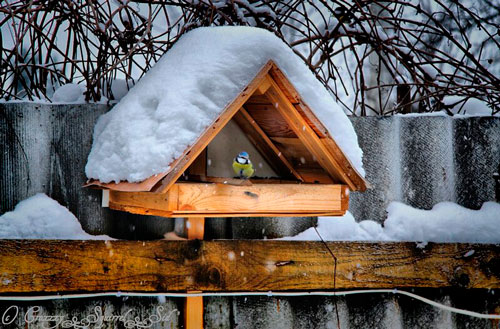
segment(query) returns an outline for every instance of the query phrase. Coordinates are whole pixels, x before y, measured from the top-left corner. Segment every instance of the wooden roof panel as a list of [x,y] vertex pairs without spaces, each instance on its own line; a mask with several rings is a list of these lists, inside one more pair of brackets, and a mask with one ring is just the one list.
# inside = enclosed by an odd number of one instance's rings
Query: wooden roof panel
[[276,111],[273,105],[269,104],[261,104],[257,105],[251,104],[247,104],[245,107],[261,128],[270,138],[275,137],[293,138],[297,138],[297,136],[289,126],[282,116]]

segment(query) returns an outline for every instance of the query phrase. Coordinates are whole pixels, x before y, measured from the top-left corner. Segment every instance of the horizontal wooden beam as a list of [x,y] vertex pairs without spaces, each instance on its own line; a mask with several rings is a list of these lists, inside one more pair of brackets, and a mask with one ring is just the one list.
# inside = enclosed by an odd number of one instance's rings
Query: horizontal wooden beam
[[221,217],[225,216],[234,217],[240,215],[248,217],[277,216],[293,216],[342,215],[347,209],[348,194],[345,185],[329,184],[258,184],[247,186],[239,186],[226,184],[194,183],[176,183],[166,193],[130,192],[110,191],[109,208],[133,213],[169,217],[197,216],[208,217]]
[[[108,241],[0,240],[0,294],[19,293],[88,292],[119,291],[154,292],[205,291],[275,291],[333,289],[334,261],[322,242],[234,240],[206,241]],[[337,289],[368,288],[426,287],[500,288],[500,246],[486,244],[428,243],[424,248],[413,242],[372,243],[350,242],[329,242],[329,247],[338,260],[336,283]]]

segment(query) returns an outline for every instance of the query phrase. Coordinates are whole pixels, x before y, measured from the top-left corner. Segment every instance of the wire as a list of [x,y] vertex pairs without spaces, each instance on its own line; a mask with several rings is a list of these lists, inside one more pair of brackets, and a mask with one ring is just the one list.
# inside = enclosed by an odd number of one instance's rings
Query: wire
[[[316,225],[311,226],[313,227],[317,235],[320,239],[322,243],[325,247],[332,257],[334,261],[333,286],[333,292],[336,292],[336,286],[337,266],[337,259],[336,257],[317,229]],[[341,329],[340,323],[340,319],[337,302],[337,298],[335,297],[334,299],[335,309],[337,324],[337,328]]]
[[211,297],[246,296],[290,297],[307,296],[344,296],[360,294],[385,294],[390,293],[404,295],[415,299],[440,309],[454,313],[484,319],[500,319],[500,314],[486,314],[465,310],[442,304],[410,292],[396,289],[376,289],[370,290],[359,290],[337,291],[331,292],[325,291],[303,292],[246,292],[215,292],[193,293],[147,293],[125,292],[111,292],[97,293],[79,294],[57,295],[35,296],[0,296],[0,301],[6,300],[15,301],[36,301],[79,298],[106,297],[112,296],[117,297]]

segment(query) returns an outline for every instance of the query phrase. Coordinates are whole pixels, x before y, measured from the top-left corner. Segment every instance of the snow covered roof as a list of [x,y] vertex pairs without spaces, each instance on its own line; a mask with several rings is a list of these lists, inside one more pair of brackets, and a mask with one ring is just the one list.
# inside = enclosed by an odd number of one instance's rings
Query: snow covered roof
[[196,29],[184,35],[128,93],[111,111],[99,118],[94,130],[94,141],[86,167],[87,177],[103,183],[113,182],[138,186],[145,184],[147,190],[173,169],[173,165],[203,134],[219,117],[229,105],[235,101],[270,61],[276,64],[293,86],[302,100],[324,127],[353,166],[353,172],[363,178],[362,155],[353,126],[341,108],[303,62],[278,38],[266,30],[247,27],[211,27]]

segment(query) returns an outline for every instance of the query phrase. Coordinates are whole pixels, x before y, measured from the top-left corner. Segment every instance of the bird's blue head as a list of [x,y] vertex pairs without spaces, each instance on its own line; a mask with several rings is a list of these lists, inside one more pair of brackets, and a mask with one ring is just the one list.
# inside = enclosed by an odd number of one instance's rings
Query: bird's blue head
[[249,154],[247,152],[243,151],[239,153],[238,156],[238,157],[247,159],[249,158]]

